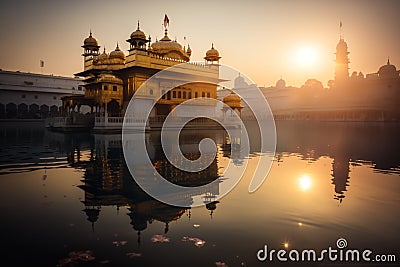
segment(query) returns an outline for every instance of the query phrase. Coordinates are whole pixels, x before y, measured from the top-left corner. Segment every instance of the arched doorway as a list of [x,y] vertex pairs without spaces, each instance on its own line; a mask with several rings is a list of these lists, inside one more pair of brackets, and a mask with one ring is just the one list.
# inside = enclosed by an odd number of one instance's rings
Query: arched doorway
[[40,114],[41,118],[46,118],[48,116],[49,112],[49,106],[45,104],[44,104],[40,106]]
[[29,107],[29,113],[31,118],[39,118],[40,114],[39,113],[39,106],[36,104],[31,104]]
[[52,105],[50,108],[50,115],[53,117],[55,117],[59,115],[58,108],[56,105]]
[[118,102],[114,99],[107,104],[107,108],[108,116],[112,117],[116,117],[120,116],[120,107]]

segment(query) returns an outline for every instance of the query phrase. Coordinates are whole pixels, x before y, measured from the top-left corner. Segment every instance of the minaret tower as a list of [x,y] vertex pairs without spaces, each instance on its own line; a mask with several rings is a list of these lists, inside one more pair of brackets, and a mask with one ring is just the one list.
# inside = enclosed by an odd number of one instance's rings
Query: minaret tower
[[142,31],[140,29],[140,25],[138,20],[137,26],[137,30],[133,32],[132,33],[127,41],[129,44],[130,42],[130,47],[129,51],[130,53],[135,50],[146,50],[146,43],[150,42],[150,38],[148,39],[146,39],[146,34]]
[[92,38],[92,33],[90,30],[90,35],[84,41],[84,45],[82,45],[83,50],[84,48],[84,53],[81,55],[84,57],[85,61],[92,59],[94,57],[99,55],[99,51],[100,45],[99,47],[98,42],[93,36]]
[[347,43],[344,40],[341,33],[342,23],[341,21],[340,23],[340,39],[336,47],[336,57],[335,64],[336,62],[335,71],[335,81],[338,82],[346,80],[349,76],[349,62],[348,53],[349,55]]

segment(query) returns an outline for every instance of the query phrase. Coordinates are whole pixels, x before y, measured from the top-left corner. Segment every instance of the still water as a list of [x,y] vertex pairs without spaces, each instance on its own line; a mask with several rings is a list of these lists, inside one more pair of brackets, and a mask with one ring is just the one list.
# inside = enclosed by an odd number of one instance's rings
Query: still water
[[[120,134],[68,134],[49,132],[40,125],[0,125],[0,192],[2,243],[2,262],[9,266],[21,265],[62,266],[262,266],[279,265],[276,257],[272,263],[257,261],[256,253],[266,245],[271,249],[314,249],[318,251],[336,246],[337,238],[346,238],[348,248],[372,250],[374,254],[395,254],[399,265],[400,171],[400,126],[395,124],[351,123],[278,122],[277,127],[278,142],[275,158],[269,175],[261,187],[254,193],[248,193],[248,187],[254,167],[258,162],[259,140],[255,125],[248,125],[251,140],[251,154],[247,171],[235,189],[221,199],[206,206],[189,209],[168,206],[149,197],[134,183],[124,160]],[[205,137],[214,139],[218,147],[217,156],[208,169],[194,176],[188,176],[172,168],[162,155],[158,131],[145,135],[148,146],[155,156],[151,158],[159,173],[183,185],[207,183],[220,176],[231,156],[232,144],[223,130],[183,131],[180,141],[187,152],[185,156],[196,158],[198,141]],[[323,262],[324,264],[340,266],[344,263]],[[297,262],[289,266],[301,266]]]

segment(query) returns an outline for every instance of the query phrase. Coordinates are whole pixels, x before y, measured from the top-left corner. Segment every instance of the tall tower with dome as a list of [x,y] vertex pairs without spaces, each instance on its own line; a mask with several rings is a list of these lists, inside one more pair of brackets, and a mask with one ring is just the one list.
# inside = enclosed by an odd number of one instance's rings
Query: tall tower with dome
[[336,47],[336,57],[335,64],[336,62],[335,69],[335,81],[337,82],[341,82],[346,80],[349,76],[349,59],[348,54],[349,56],[348,48],[347,44],[342,37],[340,35],[340,39]]

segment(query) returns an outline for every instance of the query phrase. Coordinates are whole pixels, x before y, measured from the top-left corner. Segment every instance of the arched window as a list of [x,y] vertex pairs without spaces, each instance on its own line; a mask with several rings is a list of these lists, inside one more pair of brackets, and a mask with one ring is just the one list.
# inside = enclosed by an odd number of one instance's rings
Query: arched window
[[6,106],[6,118],[16,118],[17,116],[17,105],[14,103],[8,103]]
[[28,118],[29,113],[28,112],[28,105],[24,103],[22,103],[18,105],[18,118]]
[[31,104],[29,107],[29,114],[31,118],[38,118],[40,117],[39,110],[39,106],[36,104]]
[[59,112],[58,111],[58,107],[56,105],[52,105],[50,108],[50,112],[51,116],[56,117],[54,116],[58,116]]
[[40,106],[40,112],[41,118],[46,118],[49,114],[49,106],[44,104]]

